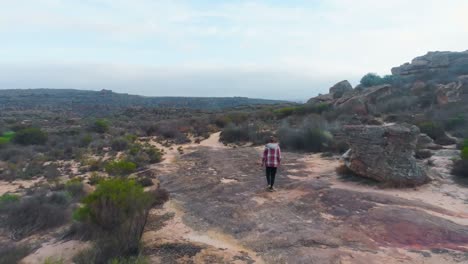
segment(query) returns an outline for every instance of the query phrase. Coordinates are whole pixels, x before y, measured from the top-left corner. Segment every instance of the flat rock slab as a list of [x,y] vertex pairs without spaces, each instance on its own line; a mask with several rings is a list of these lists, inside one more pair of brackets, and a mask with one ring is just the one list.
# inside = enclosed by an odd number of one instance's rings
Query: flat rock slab
[[[200,233],[211,233],[215,231],[229,236],[258,256],[266,263],[421,263],[429,256],[435,260],[442,256],[445,263],[466,263],[468,259],[468,227],[449,220],[450,217],[461,217],[455,212],[416,200],[411,200],[379,193],[335,188],[332,182],[338,178],[333,168],[326,170],[322,168],[313,173],[310,168],[314,164],[308,164],[303,155],[290,153],[284,153],[285,160],[277,178],[278,191],[270,193],[265,191],[266,183],[264,172],[257,163],[260,151],[253,148],[219,149],[201,147],[192,153],[184,155],[174,164],[175,168],[173,172],[160,177],[162,187],[170,190],[173,200],[181,204],[184,210],[183,222]],[[338,164],[336,159],[329,158],[330,164]],[[437,258],[431,250],[438,252]],[[254,256],[246,256],[251,261]]]

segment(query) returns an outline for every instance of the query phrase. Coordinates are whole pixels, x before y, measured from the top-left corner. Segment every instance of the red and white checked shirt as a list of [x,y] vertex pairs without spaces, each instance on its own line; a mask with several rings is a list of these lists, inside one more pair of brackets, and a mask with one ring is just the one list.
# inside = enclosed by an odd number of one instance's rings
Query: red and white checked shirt
[[281,151],[279,145],[275,143],[270,143],[265,146],[265,149],[263,153],[262,164],[267,167],[277,167],[280,165],[281,159]]

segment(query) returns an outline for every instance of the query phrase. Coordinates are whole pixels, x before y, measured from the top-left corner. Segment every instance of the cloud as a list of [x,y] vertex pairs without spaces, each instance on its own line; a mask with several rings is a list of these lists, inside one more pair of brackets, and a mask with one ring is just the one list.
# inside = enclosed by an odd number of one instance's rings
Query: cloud
[[[40,68],[57,70],[58,64],[66,68],[72,65],[77,72],[66,79],[50,74],[34,80],[46,86],[62,85],[68,87],[81,85],[95,89],[100,85],[117,86],[130,91],[152,91],[150,88],[137,90],[130,80],[146,86],[153,80],[158,87],[165,85],[178,94],[190,94],[202,91],[215,95],[219,90],[207,90],[206,87],[219,87],[222,80],[248,87],[244,95],[263,94],[267,86],[280,91],[270,92],[282,97],[284,88],[295,89],[295,96],[310,97],[343,78],[355,81],[366,72],[389,73],[391,67],[399,65],[431,50],[465,50],[468,42],[468,20],[464,13],[468,6],[466,0],[413,0],[373,1],[369,0],[285,1],[234,1],[106,0],[82,1],[47,0],[0,0],[0,56],[4,65],[20,65],[30,73],[31,78],[39,75]],[[120,83],[98,80],[107,76],[117,80],[119,76],[126,76]],[[90,65],[102,75],[96,76],[86,70]],[[6,75],[9,84],[20,82]],[[160,71],[172,73],[168,75],[151,75]],[[110,65],[126,65],[123,70]],[[182,82],[179,76],[191,76]],[[273,81],[266,81],[264,76],[269,76]],[[28,86],[38,86],[29,80]],[[146,75],[138,75],[140,70]],[[159,88],[154,91],[165,92]],[[280,82],[283,86],[273,85]]]

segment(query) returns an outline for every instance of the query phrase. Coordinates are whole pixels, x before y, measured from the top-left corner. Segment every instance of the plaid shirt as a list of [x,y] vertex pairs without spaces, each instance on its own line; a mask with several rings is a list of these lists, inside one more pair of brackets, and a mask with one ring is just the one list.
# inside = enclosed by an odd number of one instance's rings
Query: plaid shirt
[[279,145],[275,144],[277,146],[273,147],[269,146],[269,143],[265,148],[263,155],[262,162],[263,166],[270,167],[277,167],[280,165],[281,159],[281,151]]

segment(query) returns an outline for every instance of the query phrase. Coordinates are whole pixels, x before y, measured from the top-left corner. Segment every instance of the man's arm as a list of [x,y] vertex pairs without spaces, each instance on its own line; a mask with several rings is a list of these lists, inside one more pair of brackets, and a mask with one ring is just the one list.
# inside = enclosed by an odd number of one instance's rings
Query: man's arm
[[277,158],[278,166],[281,162],[281,158],[282,160],[281,154],[281,150],[278,146],[277,152],[278,150],[277,156]]

